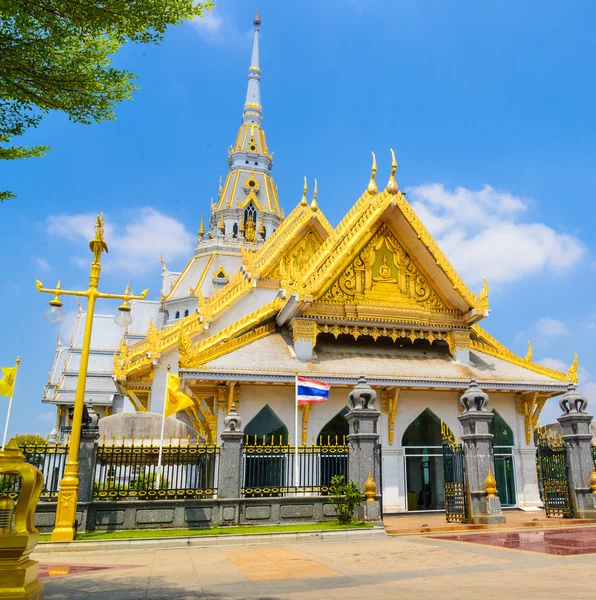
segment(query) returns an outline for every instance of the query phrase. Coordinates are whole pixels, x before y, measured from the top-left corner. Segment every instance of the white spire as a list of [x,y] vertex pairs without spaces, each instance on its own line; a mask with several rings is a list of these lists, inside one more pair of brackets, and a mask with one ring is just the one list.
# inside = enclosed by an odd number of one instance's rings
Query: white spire
[[259,29],[261,22],[258,9],[254,21],[254,36],[251,63],[248,74],[248,85],[246,99],[243,116],[243,123],[254,123],[260,125],[262,124],[262,112],[260,92],[260,79],[259,52]]

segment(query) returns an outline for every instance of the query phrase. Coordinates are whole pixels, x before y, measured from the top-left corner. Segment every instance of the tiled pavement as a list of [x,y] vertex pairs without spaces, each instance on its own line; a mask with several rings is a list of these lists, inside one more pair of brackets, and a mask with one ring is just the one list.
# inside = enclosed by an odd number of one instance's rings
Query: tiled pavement
[[[596,569],[596,554],[561,556],[423,536],[404,536],[349,541],[301,542],[247,546],[229,546],[111,551],[100,553],[38,554],[47,600],[81,600],[159,598],[175,600],[202,598],[216,600],[252,598],[264,600],[357,599],[371,598],[377,600],[395,599],[404,600],[493,598],[596,599],[594,576]],[[580,534],[585,528],[569,531],[570,541]]]

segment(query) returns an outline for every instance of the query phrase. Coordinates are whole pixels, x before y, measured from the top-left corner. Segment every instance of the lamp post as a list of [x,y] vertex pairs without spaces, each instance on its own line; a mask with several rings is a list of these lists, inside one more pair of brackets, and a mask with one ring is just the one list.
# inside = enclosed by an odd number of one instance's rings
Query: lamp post
[[46,289],[40,281],[36,281],[37,290],[54,296],[45,315],[50,322],[57,322],[63,318],[60,296],[64,295],[81,297],[85,297],[88,301],[84,334],[72,422],[72,429],[68,457],[63,478],[60,482],[57,504],[55,527],[50,540],[60,542],[73,541],[75,536],[75,523],[78,495],[78,459],[85,391],[95,303],[97,299],[119,299],[124,301],[119,308],[119,314],[115,320],[119,325],[127,326],[131,321],[129,301],[134,300],[144,300],[149,290],[144,290],[140,296],[134,296],[128,285],[124,295],[102,293],[98,291],[98,287],[101,268],[100,264],[102,252],[109,252],[103,237],[103,214],[96,220],[95,237],[89,244],[94,257],[90,270],[89,288],[85,291],[71,291],[60,289],[60,280],[55,289]]

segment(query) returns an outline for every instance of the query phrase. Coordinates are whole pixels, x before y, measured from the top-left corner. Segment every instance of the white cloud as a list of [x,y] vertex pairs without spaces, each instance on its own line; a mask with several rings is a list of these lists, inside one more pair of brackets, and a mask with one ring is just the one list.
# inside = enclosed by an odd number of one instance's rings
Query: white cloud
[[223,17],[218,14],[214,14],[213,12],[205,12],[203,17],[198,17],[192,20],[193,25],[200,33],[204,33],[208,35],[214,35],[220,31],[224,23]]
[[538,333],[544,336],[558,336],[566,334],[568,330],[567,326],[562,321],[550,318],[542,318],[537,321],[535,327]]
[[[136,213],[133,220],[124,224],[115,224],[106,217],[104,224],[104,236],[109,248],[109,259],[104,263],[106,270],[119,270],[125,273],[143,274],[149,271],[159,263],[160,255],[164,254],[165,259],[171,259],[190,256],[193,248],[193,236],[182,223],[152,208],[143,208]],[[49,216],[47,224],[48,234],[78,243],[91,239],[94,235],[95,216],[90,214],[68,215]],[[75,264],[85,268],[89,266],[89,259],[84,260],[80,257],[72,257]]]
[[566,365],[564,361],[558,359],[548,358],[544,358],[539,361],[539,365],[540,364],[544,366],[561,372],[566,372],[570,366]]
[[452,191],[445,188],[442,184],[435,183],[408,188],[407,192],[417,213],[464,279],[473,285],[482,283],[483,277],[487,277],[490,283],[497,284],[514,281],[545,271],[561,271],[577,264],[584,254],[584,247],[577,238],[569,234],[558,232],[543,223],[528,223],[521,220],[529,205],[528,199],[497,190],[487,185],[477,191],[459,187]]
[[34,256],[33,260],[37,266],[41,271],[51,271],[51,268],[47,260],[43,258]]

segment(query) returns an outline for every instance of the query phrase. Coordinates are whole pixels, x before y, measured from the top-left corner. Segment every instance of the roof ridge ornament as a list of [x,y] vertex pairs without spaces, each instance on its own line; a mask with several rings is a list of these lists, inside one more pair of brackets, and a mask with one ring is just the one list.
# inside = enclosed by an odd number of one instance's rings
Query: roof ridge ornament
[[373,164],[372,162],[371,177],[368,186],[367,191],[369,195],[373,196],[378,193],[378,187],[375,180],[377,169],[376,157],[374,151],[372,152]]
[[318,192],[318,183],[316,177],[315,179],[314,190],[313,195],[313,199],[311,204],[311,208],[313,212],[318,210],[317,198]]
[[394,151],[395,150],[391,149],[392,160],[391,173],[389,181],[386,189],[390,194],[394,195],[398,193],[399,189],[395,176],[398,165],[395,155]]
[[301,200],[300,203],[301,206],[306,206],[308,205],[307,194],[307,189],[308,191],[307,184],[307,179],[305,175],[304,177],[304,182],[303,195]]
[[578,373],[578,368],[579,362],[578,355],[579,354],[575,353],[573,362],[568,371],[568,377],[572,382],[576,386],[579,380]]
[[532,344],[530,340],[528,340],[528,349],[526,354],[524,358],[524,360],[528,362],[532,362],[533,358],[533,349]]

